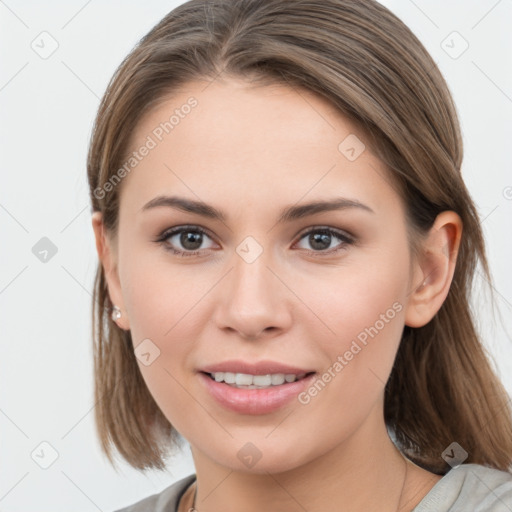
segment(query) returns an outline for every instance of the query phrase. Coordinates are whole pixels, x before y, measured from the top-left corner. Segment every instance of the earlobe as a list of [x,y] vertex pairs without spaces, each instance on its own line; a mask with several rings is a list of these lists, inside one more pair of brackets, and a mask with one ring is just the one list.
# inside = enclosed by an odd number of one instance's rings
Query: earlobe
[[111,240],[107,235],[104,226],[101,212],[94,212],[92,215],[92,224],[95,238],[98,257],[103,268],[110,299],[113,305],[118,307],[121,313],[112,318],[121,329],[129,330],[129,324],[125,308],[117,266],[116,255]]
[[412,289],[408,297],[405,315],[405,324],[411,327],[420,327],[426,325],[440,309],[448,294],[453,278],[462,232],[462,222],[459,216],[453,211],[446,211],[439,214],[423,243],[418,257],[418,261],[414,262]]

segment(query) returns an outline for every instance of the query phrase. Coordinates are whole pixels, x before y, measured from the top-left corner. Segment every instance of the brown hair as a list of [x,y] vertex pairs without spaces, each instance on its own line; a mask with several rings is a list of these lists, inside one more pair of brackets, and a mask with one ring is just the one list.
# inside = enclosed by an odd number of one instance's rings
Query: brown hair
[[[413,251],[417,240],[431,227],[438,213],[451,209],[461,217],[464,228],[453,280],[445,303],[431,321],[421,328],[405,327],[395,363],[385,389],[385,420],[402,452],[419,465],[441,475],[451,469],[440,455],[454,440],[469,454],[466,463],[477,463],[508,471],[512,462],[512,416],[505,390],[494,372],[477,333],[469,302],[472,283],[479,262],[486,280],[491,281],[478,214],[461,177],[462,143],[456,110],[441,72],[420,42],[396,16],[374,0],[191,0],[172,10],[138,44],[117,69],[102,99],[91,139],[87,165],[92,211],[101,211],[107,232],[116,235],[121,185],[104,194],[104,187],[121,165],[133,131],[143,114],[173,91],[195,79],[214,80],[223,74],[263,84],[277,83],[304,88],[328,99],[366,135],[373,151],[387,166],[406,204]],[[179,437],[146,388],[135,358],[129,332],[121,330],[110,318],[111,305],[103,269],[99,264],[95,282],[93,319],[96,423],[103,450],[112,463],[112,444],[134,468],[164,468],[164,457]]]

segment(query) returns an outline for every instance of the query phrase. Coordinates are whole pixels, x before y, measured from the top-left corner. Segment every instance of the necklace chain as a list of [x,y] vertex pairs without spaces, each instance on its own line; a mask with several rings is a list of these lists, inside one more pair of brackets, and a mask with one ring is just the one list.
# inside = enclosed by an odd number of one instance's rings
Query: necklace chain
[[[397,512],[399,511],[403,493],[404,490],[407,477],[408,470],[408,466],[407,459],[402,455],[403,461],[404,459],[405,468],[404,481],[403,479],[402,487],[396,511]],[[195,502],[195,497],[194,499],[194,504]]]

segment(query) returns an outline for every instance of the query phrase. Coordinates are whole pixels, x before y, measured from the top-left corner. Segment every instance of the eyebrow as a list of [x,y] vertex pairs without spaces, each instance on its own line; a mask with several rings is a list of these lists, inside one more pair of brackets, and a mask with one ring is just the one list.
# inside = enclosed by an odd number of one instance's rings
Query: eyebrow
[[[290,222],[296,220],[315,214],[330,211],[350,209],[355,208],[372,213],[376,213],[370,207],[356,200],[338,197],[333,199],[309,202],[301,205],[292,205],[283,209],[279,218],[278,223]],[[180,210],[185,212],[197,214],[211,219],[225,222],[227,218],[226,214],[220,210],[203,202],[176,196],[165,196],[161,195],[154,198],[147,203],[141,208],[141,212],[160,207],[168,207]]]

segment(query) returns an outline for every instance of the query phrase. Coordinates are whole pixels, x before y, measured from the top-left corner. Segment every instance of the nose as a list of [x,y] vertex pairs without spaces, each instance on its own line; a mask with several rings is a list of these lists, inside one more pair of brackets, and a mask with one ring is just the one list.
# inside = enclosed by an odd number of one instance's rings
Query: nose
[[233,257],[234,267],[222,281],[214,316],[214,320],[217,327],[225,331],[235,332],[245,340],[255,340],[270,336],[274,336],[287,330],[291,324],[291,302],[293,295],[283,283],[284,277],[278,278],[278,274],[266,257],[264,252],[254,261],[249,263],[235,253]]

